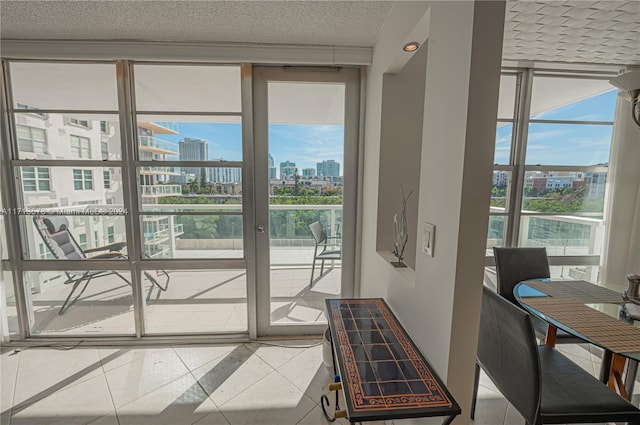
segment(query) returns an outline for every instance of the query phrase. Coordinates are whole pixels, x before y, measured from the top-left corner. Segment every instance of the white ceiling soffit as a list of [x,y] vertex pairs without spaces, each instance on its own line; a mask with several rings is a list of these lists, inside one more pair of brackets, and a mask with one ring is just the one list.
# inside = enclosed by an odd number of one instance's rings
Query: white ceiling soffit
[[379,30],[393,3],[389,1],[8,1],[2,0],[1,4],[0,35],[3,39],[80,40],[134,40],[254,43],[373,47]]
[[508,0],[507,5],[503,51],[503,60],[507,61],[581,63],[588,64],[640,65],[640,0],[615,0],[601,1],[579,0]]

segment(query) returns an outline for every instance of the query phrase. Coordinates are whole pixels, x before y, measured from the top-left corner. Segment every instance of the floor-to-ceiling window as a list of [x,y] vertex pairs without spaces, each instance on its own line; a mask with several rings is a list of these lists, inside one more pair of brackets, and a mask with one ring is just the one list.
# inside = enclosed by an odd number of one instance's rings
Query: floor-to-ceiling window
[[[302,68],[299,83],[278,82],[285,90],[276,100],[301,117],[308,133],[290,131],[289,136],[272,137],[260,168],[264,173],[256,175],[255,153],[268,145],[253,138],[254,101],[251,95],[252,65],[117,61],[4,60],[3,64],[2,182],[3,216],[2,260],[4,271],[2,312],[12,338],[105,336],[121,338],[266,334],[265,327],[255,323],[278,323],[269,333],[321,332],[324,326],[323,299],[353,292],[357,155],[358,70],[324,71],[331,78],[322,85],[316,84],[319,72]],[[339,245],[349,248],[344,258],[329,261],[320,274],[320,261],[310,285],[314,243],[308,223],[319,219],[330,236],[341,237]],[[271,224],[271,245],[265,251],[256,245],[258,205],[274,207],[261,221]],[[290,109],[291,99],[305,106],[317,103],[318,96],[333,103],[324,106],[336,123],[302,108]],[[263,296],[267,314],[258,319],[258,296]],[[274,293],[263,292],[270,272]],[[268,250],[273,264],[258,264]],[[283,328],[303,323],[309,326],[302,331]],[[253,187],[268,182],[259,197]]]
[[608,83],[609,76],[526,70],[506,71],[502,74],[497,129],[487,255],[492,256],[492,246],[545,247],[550,258],[552,276],[597,281],[603,245],[604,219],[608,167],[617,90]]
[[248,332],[247,285],[243,237],[244,233],[242,175],[243,161],[241,65],[153,64],[127,61],[91,62],[8,61],[3,64],[5,71],[6,130],[3,134],[3,162],[9,166],[8,178],[16,184],[2,195],[11,207],[3,217],[14,230],[10,245],[3,242],[2,259],[10,258],[16,284],[7,275],[3,284],[9,328],[15,335],[21,321],[23,336],[126,336],[240,333]]

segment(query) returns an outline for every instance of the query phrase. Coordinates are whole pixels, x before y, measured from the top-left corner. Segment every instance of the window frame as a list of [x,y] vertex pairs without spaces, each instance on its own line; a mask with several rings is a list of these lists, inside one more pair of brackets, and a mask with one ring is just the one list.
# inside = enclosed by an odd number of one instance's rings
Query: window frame
[[[503,74],[517,74],[516,91],[513,119],[498,118],[497,122],[513,123],[511,151],[508,165],[494,165],[494,173],[501,171],[509,171],[511,175],[507,189],[506,204],[504,210],[496,211],[493,206],[489,216],[490,221],[493,217],[504,217],[504,225],[502,238],[500,246],[521,246],[522,239],[521,228],[522,221],[531,217],[542,217],[551,218],[555,216],[574,217],[588,217],[590,213],[553,213],[526,211],[522,210],[527,173],[534,171],[561,171],[601,173],[603,170],[608,172],[608,166],[592,165],[582,166],[531,164],[526,164],[527,143],[529,136],[529,124],[546,123],[592,125],[613,125],[613,121],[584,121],[549,119],[535,119],[530,117],[530,110],[534,77],[546,77],[608,79],[611,75],[595,74],[582,74],[577,76],[575,72],[549,71],[544,71],[527,68],[514,68],[512,69],[503,69]],[[584,265],[599,266],[602,253],[582,255],[549,255],[550,265]],[[488,249],[485,263],[490,266],[494,265],[493,253]],[[606,195],[603,213],[606,208]]]
[[[22,124],[16,124],[16,129],[18,145],[18,150],[21,152],[26,152],[40,154],[48,154],[48,144],[47,133],[46,129]],[[41,131],[43,136],[43,140],[36,140],[33,134],[35,130]],[[29,134],[29,138],[20,138],[20,129],[26,129]],[[25,140],[30,144],[30,150],[23,149]],[[42,150],[36,150],[35,147],[36,143],[44,145]]]
[[[51,173],[49,167],[26,166],[21,168],[22,188],[23,191],[32,193],[35,192],[52,192]],[[33,181],[34,190],[27,190],[25,183],[27,181]],[[32,169],[33,177],[26,177],[24,171],[28,169]],[[45,181],[48,187],[45,189],[41,188],[41,184],[44,184]],[[42,177],[41,171],[46,171],[46,177]]]
[[[71,134],[70,137],[70,152],[72,157],[83,159],[91,159],[91,140],[87,137]],[[77,146],[74,145],[74,137],[77,141]],[[85,157],[85,151],[88,152]],[[83,146],[84,142],[87,145]]]
[[[93,179],[93,170],[87,169],[80,169],[74,168],[72,171],[73,174],[74,190],[79,191],[94,190]],[[76,173],[77,171],[79,174],[79,179]],[[80,188],[78,188],[77,184],[80,184]]]

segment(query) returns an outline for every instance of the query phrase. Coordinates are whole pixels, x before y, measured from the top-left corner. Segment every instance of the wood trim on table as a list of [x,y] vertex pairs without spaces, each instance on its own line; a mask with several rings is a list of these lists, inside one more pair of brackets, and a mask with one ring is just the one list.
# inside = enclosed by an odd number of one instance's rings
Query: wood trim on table
[[622,397],[629,401],[630,399],[629,394],[627,394],[624,382],[622,377],[627,360],[624,356],[617,354],[613,353],[611,364],[609,371],[609,375],[608,384],[609,388],[614,391]]
[[555,347],[556,343],[557,328],[551,324],[547,324],[547,328],[545,338],[544,344],[551,347]]

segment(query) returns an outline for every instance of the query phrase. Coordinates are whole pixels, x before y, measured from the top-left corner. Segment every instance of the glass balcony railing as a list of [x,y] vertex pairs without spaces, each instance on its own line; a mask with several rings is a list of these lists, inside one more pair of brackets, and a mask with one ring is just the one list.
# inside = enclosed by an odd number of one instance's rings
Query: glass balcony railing
[[172,185],[168,184],[166,185],[140,185],[140,191],[142,196],[164,196],[179,195],[182,193],[182,189],[181,185]]
[[177,122],[155,122],[155,124],[168,129],[172,131],[172,132],[179,133],[179,126]]
[[151,175],[180,175],[180,173],[176,167],[140,167],[140,174]]
[[151,136],[138,136],[140,148],[146,148],[158,150],[167,153],[175,155],[179,155],[179,148],[178,144],[159,139]]

